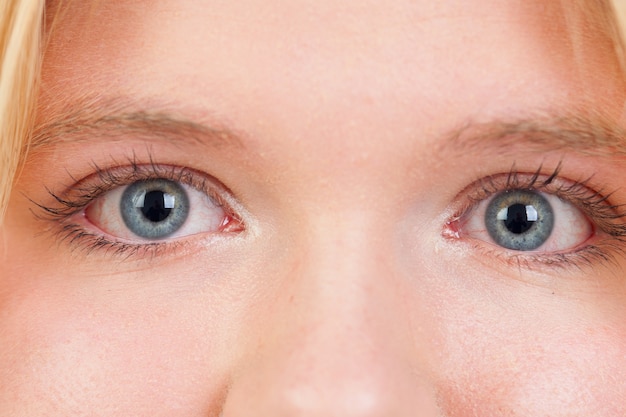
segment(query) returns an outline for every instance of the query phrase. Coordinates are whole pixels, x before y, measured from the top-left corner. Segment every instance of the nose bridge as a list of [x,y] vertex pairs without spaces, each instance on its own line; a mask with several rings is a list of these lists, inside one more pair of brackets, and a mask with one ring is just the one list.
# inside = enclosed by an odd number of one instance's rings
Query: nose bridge
[[398,278],[393,263],[389,240],[377,229],[379,225],[375,217],[363,211],[343,215],[339,219],[335,216],[319,216],[311,228],[299,271],[290,278],[291,283],[292,305],[285,308],[299,312],[293,323],[307,330],[301,337],[309,340],[307,347],[317,345],[316,352],[327,349],[326,358],[341,356],[343,365],[350,365],[344,358],[348,354],[356,360],[358,355],[367,356],[375,349],[380,336],[394,328],[401,328],[405,323],[394,320],[402,314],[403,306],[398,293]]
[[293,275],[288,277],[259,334],[258,348],[234,382],[224,410],[224,417],[247,416],[434,416],[438,415],[434,388],[425,369],[415,369],[412,356],[416,351],[411,341],[409,326],[396,282],[398,278],[391,261],[390,249],[383,239],[377,241],[366,238],[373,227],[364,216],[355,216],[340,225],[326,228],[320,224],[309,235],[305,254]]
[[302,298],[311,304],[309,308],[321,310],[319,314],[324,314],[324,310],[332,310],[338,317],[356,323],[365,318],[362,313],[367,311],[373,298],[379,299],[391,296],[395,288],[395,274],[389,240],[379,229],[376,219],[362,211],[345,214],[339,218],[332,216],[319,216],[316,224],[312,225],[302,260],[302,266],[297,277],[292,277],[297,284],[294,288],[296,293],[302,293]]

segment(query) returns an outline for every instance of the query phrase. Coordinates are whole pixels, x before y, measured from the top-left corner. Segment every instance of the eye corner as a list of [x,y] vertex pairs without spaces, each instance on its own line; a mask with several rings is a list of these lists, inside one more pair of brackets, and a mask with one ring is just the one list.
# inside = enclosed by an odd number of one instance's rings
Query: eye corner
[[446,221],[443,229],[441,235],[444,239],[449,240],[460,240],[462,236],[463,217],[457,215],[452,218]]

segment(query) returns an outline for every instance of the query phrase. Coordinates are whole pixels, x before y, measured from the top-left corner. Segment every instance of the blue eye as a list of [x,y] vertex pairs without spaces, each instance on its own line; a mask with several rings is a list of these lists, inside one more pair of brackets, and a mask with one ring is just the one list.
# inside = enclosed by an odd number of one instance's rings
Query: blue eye
[[110,191],[104,192],[89,205],[80,216],[90,223],[87,227],[97,227],[109,241],[121,241],[128,244],[141,244],[178,239],[197,234],[212,234],[231,231],[238,231],[242,224],[223,203],[221,198],[228,198],[217,186],[209,188],[209,182],[204,183],[203,187],[197,188],[183,182],[162,178],[138,180],[127,185],[113,187]]
[[547,242],[554,228],[554,212],[549,202],[537,192],[526,190],[513,190],[496,195],[487,206],[484,220],[486,229],[494,242],[505,248],[520,251],[528,251],[537,249]]
[[514,189],[501,192],[479,201],[458,221],[457,229],[458,236],[480,240],[508,250],[524,252],[559,253],[573,250],[594,235],[594,229],[591,223],[576,206],[550,193],[528,189]]
[[157,179],[135,182],[127,187],[121,196],[120,207],[121,215],[125,224],[131,232],[140,237],[154,240],[168,237],[180,229],[187,219],[189,212],[189,200],[187,194],[183,188],[175,182],[163,179]]

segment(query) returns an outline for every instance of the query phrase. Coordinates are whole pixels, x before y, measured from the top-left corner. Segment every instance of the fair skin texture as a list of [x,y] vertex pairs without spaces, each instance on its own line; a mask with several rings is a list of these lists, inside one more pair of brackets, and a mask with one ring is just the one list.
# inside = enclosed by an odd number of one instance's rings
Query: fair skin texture
[[[566,134],[567,147],[554,141],[559,134],[533,134],[520,120],[560,132],[556,117],[576,118],[590,130],[595,122],[620,125],[626,91],[609,38],[589,15],[572,9],[566,16],[558,1],[416,1],[210,2],[161,0],[156,2],[107,1],[88,7],[77,1],[57,22],[44,63],[38,122],[40,127],[93,99],[112,119],[99,128],[78,123],[79,128],[43,129],[46,140],[33,148],[14,191],[0,242],[0,340],[0,410],[2,415],[193,416],[621,416],[626,398],[626,322],[625,243],[607,233],[590,212],[578,217],[591,232],[585,234],[559,223],[552,232],[563,242],[528,254],[505,249],[453,220],[481,188],[477,181],[492,176],[499,185],[513,169],[525,183],[536,171],[544,181],[561,164],[557,185],[581,181],[593,192],[612,193],[608,205],[626,204],[626,191],[620,188],[625,169],[619,139],[607,150]],[[148,245],[138,238],[121,238],[103,224],[116,210],[92,209],[86,219],[80,210],[71,218],[90,233],[114,239],[118,246],[91,247],[95,238],[70,241],[59,230],[71,220],[47,219],[33,202],[60,208],[46,189],[58,194],[81,179],[99,180],[94,168],[128,167],[132,161],[139,165],[189,168],[229,200],[237,218],[227,227],[170,238],[158,249],[116,251],[120,244]],[[120,128],[120,113],[138,113],[168,115],[163,136],[155,126]],[[502,123],[514,123],[522,133],[514,139],[502,133]],[[601,248],[609,261],[588,252],[591,245]],[[219,132],[212,135],[195,132],[198,124]]]

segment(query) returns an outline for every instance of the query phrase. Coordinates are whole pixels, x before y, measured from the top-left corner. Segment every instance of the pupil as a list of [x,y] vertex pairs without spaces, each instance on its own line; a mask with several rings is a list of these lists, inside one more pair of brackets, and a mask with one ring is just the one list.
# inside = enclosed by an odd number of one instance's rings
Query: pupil
[[506,226],[509,231],[515,234],[521,234],[526,232],[534,225],[534,221],[528,219],[526,206],[522,204],[514,204],[508,208],[506,221],[504,220]]
[[162,191],[156,190],[155,191],[151,191],[145,194],[143,207],[140,208],[144,216],[149,220],[153,222],[159,222],[165,220],[169,215],[172,209],[170,208],[166,208],[165,199],[166,194]]

